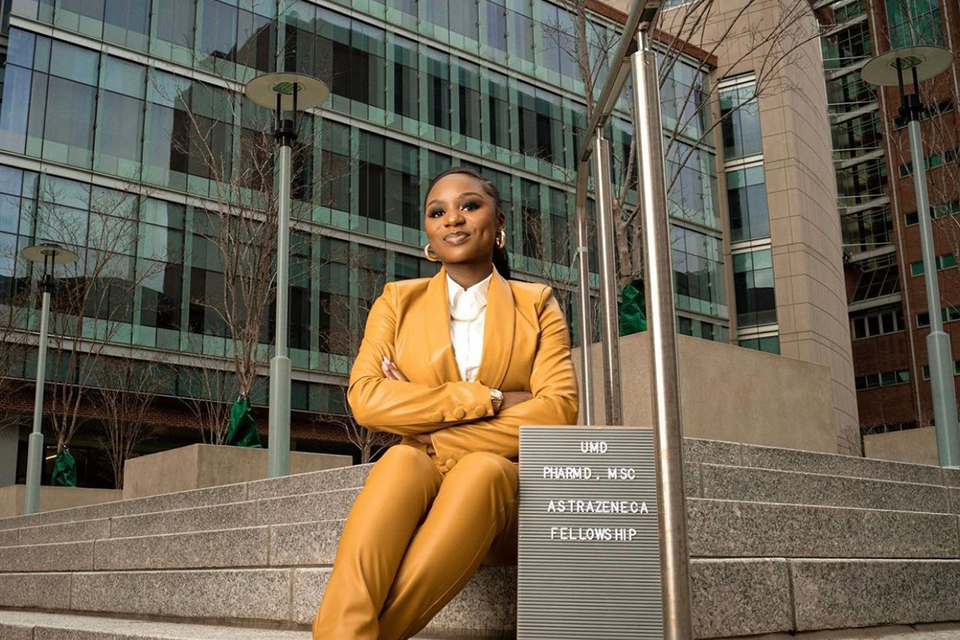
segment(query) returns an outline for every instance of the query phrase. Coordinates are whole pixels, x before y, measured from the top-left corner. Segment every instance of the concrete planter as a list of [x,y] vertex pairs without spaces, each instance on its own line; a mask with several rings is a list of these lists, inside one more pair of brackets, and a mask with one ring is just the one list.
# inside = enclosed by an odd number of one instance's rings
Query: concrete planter
[[[122,499],[122,492],[117,490],[76,487],[41,486],[40,497],[40,512],[44,512],[116,501]],[[25,484],[0,487],[0,518],[21,515],[23,511],[25,499]]]
[[865,457],[894,461],[939,466],[938,451],[936,437],[936,431],[934,427],[924,427],[915,429],[864,436],[864,449]]
[[[125,500],[142,497],[264,479],[267,473],[267,450],[218,445],[197,444],[126,460],[124,468],[124,488],[122,493]],[[291,452],[290,474],[297,474],[352,465],[352,457],[345,455]]]
[[[736,346],[680,335],[678,341],[683,429],[684,436],[689,437],[837,454],[837,416],[833,404],[830,370],[827,366],[759,352]],[[644,332],[620,338],[621,381],[624,425],[649,425],[653,423],[651,378],[652,358],[650,332]],[[598,343],[591,351],[595,386],[594,413],[600,425],[604,414],[602,352]],[[573,361],[580,377],[581,357],[579,347],[573,352]],[[585,414],[581,406],[580,422]]]

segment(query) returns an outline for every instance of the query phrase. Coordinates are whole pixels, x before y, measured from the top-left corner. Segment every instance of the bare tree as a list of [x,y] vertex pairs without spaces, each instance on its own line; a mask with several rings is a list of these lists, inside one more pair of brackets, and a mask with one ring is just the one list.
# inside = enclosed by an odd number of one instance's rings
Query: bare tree
[[152,436],[157,426],[149,421],[149,413],[160,388],[160,363],[124,358],[110,358],[96,373],[96,391],[93,404],[102,421],[102,433],[99,437],[99,442],[110,463],[116,489],[123,489],[123,473],[125,461],[133,456],[137,447]]
[[[671,207],[675,212],[684,212],[683,203],[677,200],[681,171],[697,158],[699,144],[706,142],[712,146],[719,126],[747,103],[767,93],[787,91],[792,89],[785,70],[797,61],[800,48],[822,36],[808,0],[741,0],[734,5],[716,0],[693,0],[659,14],[653,33],[660,56],[659,68],[661,87],[671,84],[670,109],[676,120],[664,145],[664,154],[673,166],[668,176],[667,192]],[[597,97],[609,70],[610,58],[619,44],[619,33],[603,26],[591,13],[592,2],[585,0],[561,0],[566,14],[553,25],[547,25],[547,34],[574,63],[585,88],[586,114],[585,121],[589,122],[595,111]],[[636,138],[632,134],[629,146],[624,149],[612,148],[615,169],[613,209],[620,286],[642,277],[642,231],[635,204],[636,172]],[[732,52],[723,72],[733,75],[746,68],[754,72],[753,96],[714,117],[714,106],[720,101],[717,84],[692,83],[688,86],[679,86],[671,80],[676,66],[682,64],[692,67],[695,76],[711,71],[711,59]],[[762,23],[750,15],[761,8],[768,10]],[[635,108],[631,95],[628,103],[631,116]]]
[[76,195],[48,180],[38,205],[36,222],[38,239],[54,242],[78,251],[79,259],[75,263],[57,266],[51,305],[51,327],[49,339],[47,389],[52,430],[56,437],[58,453],[67,447],[84,420],[83,405],[91,399],[91,390],[96,388],[97,372],[111,343],[117,342],[133,323],[135,293],[140,283],[150,276],[152,267],[135,265],[140,235],[138,217],[140,195],[93,187],[89,191],[89,205],[86,210],[68,206]]
[[229,430],[229,420],[233,400],[238,397],[234,391],[237,386],[232,379],[235,374],[231,362],[221,359],[206,356],[198,357],[194,363],[180,366],[177,371],[184,393],[183,402],[195,417],[203,443],[219,445],[226,444]]
[[[275,313],[279,191],[275,173],[276,143],[272,134],[275,124],[272,113],[237,93],[194,82],[172,79],[156,73],[153,82],[157,92],[176,105],[179,114],[171,133],[174,149],[192,162],[191,174],[202,176],[208,186],[206,196],[210,204],[195,213],[192,243],[195,263],[204,263],[209,287],[195,286],[191,294],[191,332],[226,339],[224,352],[207,354],[229,360],[233,375],[224,377],[219,365],[187,375],[219,398],[249,397],[259,376],[263,375],[273,351]],[[319,135],[319,121],[308,114],[298,115],[298,135],[292,154],[292,235],[291,282],[314,277],[320,262],[311,259],[309,247],[318,230],[310,223],[315,195],[324,195],[324,186],[350,173],[351,158],[330,158],[321,177],[312,160]],[[204,401],[199,413],[216,443],[225,437],[225,429],[213,425],[223,412]],[[233,140],[231,132],[238,121],[240,126],[239,140]],[[306,260],[297,254],[299,247],[305,247]],[[200,339],[197,352],[204,353]]]
[[[351,256],[349,251],[331,251],[326,258],[330,263],[337,263],[350,266],[350,271],[359,274],[359,296],[356,300],[357,331],[350,331],[351,302],[349,297],[331,296],[322,302],[321,313],[329,319],[321,330],[320,337],[325,349],[331,353],[350,354],[356,353],[363,335],[363,325],[373,304],[382,291],[386,278],[386,264],[368,256]],[[358,424],[352,416],[347,399],[347,381],[343,379],[343,384],[336,386],[336,406],[344,408],[342,412],[325,412],[314,421],[317,426],[331,426],[341,431],[348,442],[357,448],[360,453],[361,464],[367,463],[382,450],[399,442],[399,438],[389,433],[372,431]],[[321,286],[330,290],[334,283],[321,279]]]

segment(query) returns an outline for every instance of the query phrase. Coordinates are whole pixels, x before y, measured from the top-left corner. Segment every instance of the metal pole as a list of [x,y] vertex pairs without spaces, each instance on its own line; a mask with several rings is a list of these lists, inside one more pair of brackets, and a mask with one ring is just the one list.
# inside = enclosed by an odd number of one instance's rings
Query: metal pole
[[647,31],[640,30],[640,51],[633,55],[633,86],[635,102],[635,134],[638,138],[639,198],[643,219],[648,318],[653,356],[653,406],[656,434],[658,516],[661,535],[661,575],[665,640],[692,640],[691,596],[682,456],[683,448],[673,278],[670,251],[670,228],[667,207],[657,64]]
[[614,248],[613,205],[609,142],[604,138],[601,131],[597,131],[593,157],[597,210],[600,257],[600,274],[603,328],[602,339],[605,403],[605,425],[622,425],[622,405],[619,348],[619,323]]
[[943,467],[960,467],[960,434],[958,430],[958,411],[954,379],[954,368],[950,336],[943,331],[937,270],[922,147],[919,121],[912,117],[908,124],[908,129],[915,190],[920,228],[928,312],[930,319],[931,330],[926,340],[928,355],[939,464]]
[[272,478],[288,475],[290,466],[290,414],[291,360],[287,357],[288,325],[289,258],[290,193],[291,184],[292,137],[280,135],[280,148],[277,261],[276,332],[275,355],[270,364],[270,373],[268,477]]
[[35,402],[33,420],[33,428],[28,441],[27,473],[26,478],[24,514],[30,514],[39,513],[41,475],[43,466],[44,440],[42,432],[42,418],[49,319],[51,298],[48,283],[44,282],[42,301],[35,394]]
[[586,198],[588,173],[588,164],[581,160],[578,164],[578,179],[576,208],[578,245],[576,255],[578,263],[579,286],[578,291],[578,303],[580,323],[580,331],[582,384],[580,405],[583,413],[585,425],[592,426],[595,422],[593,402],[594,390],[592,360],[591,356],[593,331],[592,324],[592,307],[590,295],[590,284],[588,242],[588,232],[586,216]]

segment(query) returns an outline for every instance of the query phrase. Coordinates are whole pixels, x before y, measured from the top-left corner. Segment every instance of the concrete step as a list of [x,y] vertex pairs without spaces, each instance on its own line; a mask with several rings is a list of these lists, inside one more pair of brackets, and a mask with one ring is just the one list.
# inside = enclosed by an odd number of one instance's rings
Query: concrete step
[[[0,570],[21,572],[57,570],[110,570],[319,565],[332,564],[342,525],[356,489],[306,495],[296,510],[264,510],[264,519],[259,519],[253,502],[116,518],[102,535],[86,537],[101,520],[77,524],[84,534],[79,541],[42,543],[28,537],[23,544],[0,547]],[[689,499],[687,505],[691,555],[695,557],[960,558],[960,517],[949,514],[702,499]],[[60,536],[62,525],[49,525]],[[297,522],[311,514],[317,519]]]
[[361,465],[352,467],[332,469],[284,477],[175,493],[27,515],[0,518],[0,531],[49,525],[186,509],[243,502],[250,500],[261,500],[362,487],[371,465]]
[[[136,620],[91,616],[12,611],[0,611],[0,637],[4,640],[311,640],[311,634],[305,630],[279,630],[243,627]],[[960,637],[960,624],[932,624],[915,626],[902,625],[795,634],[772,634],[735,638],[729,640],[955,640]],[[444,640],[455,636],[418,635],[413,640]],[[513,634],[493,634],[483,638],[514,638]]]
[[954,493],[946,486],[856,477],[708,464],[699,464],[700,488],[697,497],[748,502],[762,502],[879,509],[933,513],[957,513],[960,509],[960,493]]
[[928,558],[943,559],[960,558],[960,519],[956,515],[854,508],[747,502],[706,499],[687,499],[689,545],[691,555],[698,558],[745,557],[824,558]]
[[[315,493],[362,486],[372,465],[360,465],[237,484],[88,506],[0,519],[0,531],[184,509]],[[686,439],[684,455],[687,465],[687,483],[690,496],[708,497],[699,492],[701,465],[714,465],[799,472],[950,487],[960,498],[960,470],[941,469],[937,467],[901,463],[706,440]],[[0,544],[9,544],[10,534],[0,534]]]
[[[56,612],[104,613],[130,616],[158,616],[196,620],[231,620],[241,624],[247,622],[309,625],[313,619],[330,572],[330,568],[302,568],[298,569],[246,569],[179,571],[148,571],[0,574],[0,608],[30,608]],[[515,593],[516,568],[482,567],[463,591],[434,619],[428,630],[442,633],[509,632],[514,629],[516,616]]]
[[196,531],[232,529],[267,524],[280,524],[288,522],[313,521],[345,518],[360,488],[348,488],[303,495],[299,495],[153,512],[99,519],[36,526],[0,531],[0,549],[11,546],[70,542]]
[[[691,563],[696,637],[706,638],[960,620],[960,561],[954,560],[761,559],[699,559]],[[329,573],[329,568],[265,569],[0,574],[0,608],[38,608],[47,611],[115,614],[129,617],[154,616],[200,620],[306,625],[312,620]],[[515,627],[515,569],[483,567],[467,587],[433,622],[430,630],[442,633],[509,633]]]

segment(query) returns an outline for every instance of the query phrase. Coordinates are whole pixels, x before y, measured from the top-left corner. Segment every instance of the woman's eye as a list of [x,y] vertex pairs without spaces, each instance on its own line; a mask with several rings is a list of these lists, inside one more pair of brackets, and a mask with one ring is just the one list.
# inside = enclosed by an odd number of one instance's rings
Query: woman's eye
[[461,208],[470,211],[476,210],[481,205],[474,201],[467,201],[461,205]]
[[436,208],[429,211],[428,214],[429,217],[436,217],[443,214],[444,213],[443,209]]

